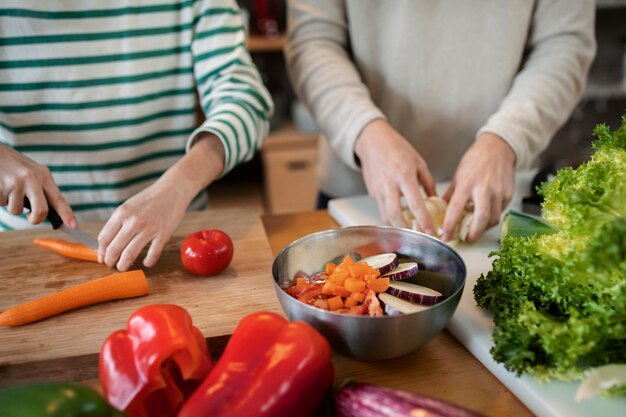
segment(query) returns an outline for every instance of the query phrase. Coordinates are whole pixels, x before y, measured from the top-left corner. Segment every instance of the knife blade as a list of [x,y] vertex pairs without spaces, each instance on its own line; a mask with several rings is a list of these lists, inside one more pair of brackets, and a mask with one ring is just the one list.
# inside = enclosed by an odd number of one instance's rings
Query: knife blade
[[[77,228],[73,229],[65,225],[60,217],[54,208],[50,206],[48,206],[47,220],[51,223],[53,229],[62,231],[76,240],[92,249],[97,250],[98,248],[98,241],[86,233]],[[31,210],[31,205],[28,197],[24,197],[24,207],[29,210]]]

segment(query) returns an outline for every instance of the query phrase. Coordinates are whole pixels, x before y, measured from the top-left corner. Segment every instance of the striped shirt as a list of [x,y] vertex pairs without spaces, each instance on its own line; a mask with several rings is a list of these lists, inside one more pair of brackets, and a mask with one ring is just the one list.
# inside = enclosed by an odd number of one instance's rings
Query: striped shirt
[[[223,175],[238,164],[251,159],[268,131],[272,102],[245,47],[245,33],[239,10],[235,0],[45,0],[5,0],[0,7],[0,141],[50,169],[54,179],[79,220],[106,220],[118,205],[155,181],[183,155],[200,131],[213,132],[223,142],[226,157]],[[11,216],[3,206],[0,210],[0,231],[30,227],[24,216]],[[196,106],[198,98],[207,120],[198,128]],[[192,206],[207,204],[204,192],[202,198],[196,198]]]

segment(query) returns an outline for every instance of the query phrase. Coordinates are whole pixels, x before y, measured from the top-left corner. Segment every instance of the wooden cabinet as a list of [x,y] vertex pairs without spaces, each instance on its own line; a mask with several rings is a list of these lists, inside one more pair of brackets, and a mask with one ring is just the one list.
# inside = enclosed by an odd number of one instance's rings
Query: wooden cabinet
[[263,165],[264,179],[264,194],[266,211],[273,214],[282,214],[315,209],[318,190],[315,176],[317,167],[317,135],[304,133],[297,130],[292,124],[288,125],[273,133],[266,139],[261,152]]
[[[264,209],[269,214],[282,214],[315,209],[318,190],[316,181],[317,157],[317,134],[303,132],[297,129],[291,121],[282,121],[276,126],[272,126],[272,130],[262,146],[261,154],[263,173],[263,191]],[[267,72],[273,72],[273,78],[279,78],[285,81],[287,76],[283,65],[282,52],[285,42],[285,35],[272,38],[267,38],[251,35],[247,43],[248,48],[261,71],[271,62],[278,65],[279,69],[275,66]],[[277,113],[290,108],[291,94],[286,94],[283,87],[281,98],[273,94]],[[273,93],[271,85],[267,85],[269,90]],[[289,96],[289,100],[285,101],[285,96]]]

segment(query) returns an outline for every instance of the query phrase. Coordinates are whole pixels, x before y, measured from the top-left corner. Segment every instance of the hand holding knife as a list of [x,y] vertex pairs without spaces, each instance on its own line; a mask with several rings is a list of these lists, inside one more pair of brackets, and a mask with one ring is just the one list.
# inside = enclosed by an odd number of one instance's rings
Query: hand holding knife
[[[47,220],[51,223],[53,229],[62,231],[81,243],[95,250],[98,250],[98,241],[78,228],[71,228],[64,224],[61,218],[54,208],[49,205],[48,208]],[[31,205],[28,197],[24,197],[24,207],[29,210],[31,210]]]

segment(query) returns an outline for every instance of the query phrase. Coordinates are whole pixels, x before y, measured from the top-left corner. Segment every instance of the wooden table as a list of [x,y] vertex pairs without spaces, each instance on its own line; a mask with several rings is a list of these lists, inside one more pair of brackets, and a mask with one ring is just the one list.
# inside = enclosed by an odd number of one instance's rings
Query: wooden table
[[[488,416],[499,417],[511,416],[524,417],[533,415],[512,393],[446,330],[416,352],[400,358],[376,362],[361,362],[337,355],[333,358],[337,380],[352,379],[421,393],[460,405]],[[297,238],[321,230],[338,227],[337,223],[331,218],[325,210],[283,215],[269,215],[263,217],[263,222],[273,254]]]
[[[191,312],[194,322],[204,333],[215,358],[221,353],[238,320],[247,312],[262,310],[281,311],[268,276],[273,255],[293,240],[313,232],[338,226],[324,210],[285,215],[267,215],[260,219],[257,212],[244,209],[229,209],[195,213],[187,216],[168,244],[158,265],[147,272],[153,293],[146,297],[100,304],[16,329],[0,328],[0,386],[38,379],[71,380],[84,383],[99,390],[97,378],[98,348],[111,329],[122,328],[129,314],[141,304],[156,302],[173,302],[184,306]],[[349,379],[417,392],[449,401],[492,417],[516,416],[523,417],[532,416],[529,410],[518,400],[451,335],[445,331],[416,352],[397,359],[375,362],[360,362],[337,355],[333,358],[337,381]],[[48,235],[59,237],[58,232],[44,231],[0,233],[0,310],[37,295],[101,275],[107,270],[105,266],[64,259],[55,254],[34,251],[31,241],[33,236]],[[223,228],[231,233],[236,249],[232,264],[221,276],[196,280],[186,274],[179,261],[178,250],[184,236],[200,228]],[[240,301],[220,301],[219,288],[248,286]],[[84,229],[94,235],[102,224],[85,224]],[[54,334],[65,331],[73,335]],[[222,306],[216,311],[215,304]]]

